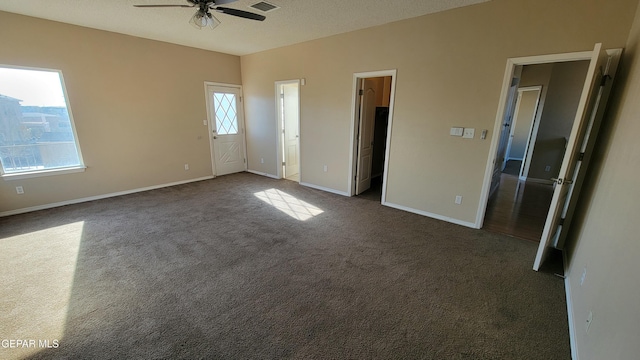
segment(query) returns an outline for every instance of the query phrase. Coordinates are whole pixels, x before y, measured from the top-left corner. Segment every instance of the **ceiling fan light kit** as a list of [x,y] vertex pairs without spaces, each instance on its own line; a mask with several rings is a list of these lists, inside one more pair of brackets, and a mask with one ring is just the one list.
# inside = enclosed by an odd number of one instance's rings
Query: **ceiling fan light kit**
[[216,17],[211,14],[211,10],[220,13],[234,16],[252,20],[263,21],[265,20],[265,16],[253,13],[247,11],[223,7],[216,7],[219,5],[230,3],[238,0],[186,0],[190,5],[134,5],[134,7],[147,8],[165,8],[169,7],[190,8],[197,7],[197,11],[188,22],[195,28],[200,29],[208,28],[209,29],[214,29],[221,23]]
[[203,12],[199,10],[191,17],[189,22],[194,28],[199,29],[208,28],[212,30],[216,28],[220,23],[218,19],[209,12]]

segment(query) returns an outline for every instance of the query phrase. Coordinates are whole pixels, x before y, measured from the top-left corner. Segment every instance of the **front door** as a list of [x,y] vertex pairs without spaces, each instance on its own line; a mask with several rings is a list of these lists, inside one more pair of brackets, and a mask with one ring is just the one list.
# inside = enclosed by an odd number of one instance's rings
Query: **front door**
[[583,162],[587,145],[591,137],[595,135],[594,126],[598,127],[607,102],[608,92],[606,87],[607,81],[602,81],[605,76],[612,78],[615,70],[610,68],[611,58],[606,51],[601,49],[601,44],[596,44],[588,71],[585,83],[570,136],[567,143],[567,147],[557,180],[553,179],[556,183],[549,212],[546,221],[534,264],[533,269],[537,271],[545,259],[548,249],[556,243],[562,234],[568,227],[567,222],[571,220],[569,211],[570,205],[575,199],[578,191],[575,187],[580,173],[581,168],[585,168]]
[[207,86],[209,119],[212,130],[211,136],[214,165],[214,174],[218,176],[245,171],[246,169],[243,113],[242,109],[240,88],[235,87],[213,86]]

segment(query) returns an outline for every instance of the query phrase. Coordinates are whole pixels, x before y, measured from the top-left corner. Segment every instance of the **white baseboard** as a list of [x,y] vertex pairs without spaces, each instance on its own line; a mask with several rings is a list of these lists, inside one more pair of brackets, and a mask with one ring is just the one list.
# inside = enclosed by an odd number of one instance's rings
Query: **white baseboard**
[[0,217],[15,215],[25,213],[58,207],[68,205],[91,201],[130,194],[152,190],[195,182],[212,179],[215,177],[213,176],[207,176],[205,177],[197,178],[188,180],[169,183],[140,188],[118,192],[82,198],[47,204],[13,210],[2,212],[0,212]]
[[572,360],[579,360],[576,344],[576,330],[574,321],[572,299],[570,287],[569,276],[570,275],[567,270],[567,262],[566,253],[567,252],[563,251],[564,277],[564,283],[568,318],[568,322],[570,342],[571,356]]
[[419,210],[400,205],[387,202],[383,202],[382,205],[409,212],[440,220],[471,228],[478,229],[475,223],[464,221],[457,219],[440,215]]
[[300,185],[324,191],[335,194],[349,197],[350,195],[346,192],[341,191],[316,185],[307,183],[300,182]]
[[252,170],[246,170],[246,172],[254,174],[271,178],[276,179],[282,179],[277,176],[272,174],[260,172]]
[[528,177],[526,180],[528,182],[539,183],[546,184],[550,185],[554,183],[554,181],[546,179],[541,179]]

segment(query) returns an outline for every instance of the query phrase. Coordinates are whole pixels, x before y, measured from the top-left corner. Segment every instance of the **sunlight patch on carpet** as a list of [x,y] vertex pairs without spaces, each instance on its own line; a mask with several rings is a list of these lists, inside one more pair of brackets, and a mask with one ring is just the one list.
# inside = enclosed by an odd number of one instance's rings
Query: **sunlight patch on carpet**
[[0,333],[3,343],[0,349],[0,358],[23,358],[48,348],[62,347],[69,302],[73,284],[76,266],[84,225],[83,221],[0,239],[0,284]]
[[323,213],[323,211],[317,207],[296,198],[282,191],[275,189],[270,189],[253,194],[258,198],[262,200],[295,219],[305,221],[319,214]]

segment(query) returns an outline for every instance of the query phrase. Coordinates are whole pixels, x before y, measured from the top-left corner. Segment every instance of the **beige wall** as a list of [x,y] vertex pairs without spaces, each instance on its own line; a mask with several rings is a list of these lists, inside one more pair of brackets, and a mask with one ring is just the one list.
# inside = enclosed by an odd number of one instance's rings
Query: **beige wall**
[[[9,181],[0,180],[0,213],[30,207],[204,177],[212,174],[207,127],[202,122],[206,117],[204,82],[209,81],[237,84],[241,82],[239,57],[200,50],[7,13],[0,12],[0,64],[58,69],[62,70],[84,160],[88,168],[82,173]],[[25,195],[17,195],[15,189],[19,185],[24,187]],[[189,163],[190,171],[184,171],[184,163]]]
[[[557,177],[566,148],[566,143],[570,135],[585,80],[586,73],[589,65],[589,61],[578,61],[553,64],[539,127],[529,170],[528,177],[548,180],[552,177]],[[550,166],[550,171],[545,171],[546,166]]]
[[[613,101],[605,117],[585,186],[578,208],[576,224],[568,241],[567,251],[569,260],[568,282],[572,300],[573,319],[579,360],[614,359],[636,359],[640,353],[640,343],[637,338],[640,333],[640,282],[637,277],[640,272],[640,223],[636,220],[640,211],[638,179],[640,179],[640,144],[635,137],[640,131],[640,48],[640,11],[639,7],[622,60],[622,66],[612,93]],[[593,321],[588,334],[584,329],[589,311],[593,312]],[[584,283],[579,285],[585,267],[587,270]]]
[[[276,126],[274,100],[274,81],[306,77],[307,84],[301,87],[301,177],[304,182],[346,193],[349,189],[349,166],[353,73],[397,68],[397,82],[390,155],[387,197],[388,202],[468,224],[475,224],[483,184],[506,60],[511,57],[590,50],[597,41],[610,48],[624,46],[637,1],[572,0],[566,1],[542,0],[495,0],[490,2],[331,37],[242,57],[242,69],[249,143],[248,160],[250,169],[260,172],[276,174]],[[469,140],[448,136],[451,126],[473,127],[477,130],[475,139]],[[488,129],[490,136],[485,140],[478,139],[481,129]],[[456,194],[464,197],[462,205],[453,204]],[[602,16],[600,8],[607,8],[607,16]],[[323,165],[328,165],[328,172],[322,172]]]

